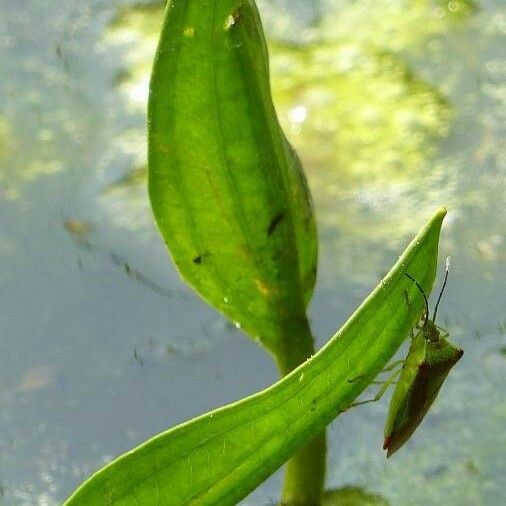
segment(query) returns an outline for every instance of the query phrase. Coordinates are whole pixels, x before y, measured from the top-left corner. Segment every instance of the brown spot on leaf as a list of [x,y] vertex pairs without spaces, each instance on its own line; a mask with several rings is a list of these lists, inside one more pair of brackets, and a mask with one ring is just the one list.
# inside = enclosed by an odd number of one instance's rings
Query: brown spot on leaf
[[283,220],[285,217],[285,213],[283,212],[278,212],[272,219],[267,229],[267,235],[270,237],[274,232],[278,226]]
[[263,280],[259,279],[255,279],[255,284],[259,292],[264,296],[266,296],[270,294],[271,290],[270,286]]

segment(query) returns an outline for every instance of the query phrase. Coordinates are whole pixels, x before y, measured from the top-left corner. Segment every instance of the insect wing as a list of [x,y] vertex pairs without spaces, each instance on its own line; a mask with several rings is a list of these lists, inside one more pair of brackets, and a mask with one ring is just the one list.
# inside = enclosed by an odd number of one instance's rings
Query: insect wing
[[[420,361],[420,354],[417,355],[418,365],[414,359],[409,362],[410,369],[409,380],[398,394],[397,398],[392,397],[391,405],[385,433],[384,449],[387,449],[387,458],[401,448],[414,432],[423,419],[436,398],[441,387],[453,366],[459,361],[463,354],[463,350],[455,346],[445,339],[441,339],[436,343],[425,339],[424,358]],[[407,367],[411,351],[411,347],[406,362]],[[402,373],[399,382],[402,380]]]
[[387,449],[399,427],[406,423],[407,413],[407,405],[418,371],[420,364],[425,360],[426,340],[421,330],[413,340],[410,347],[398,381],[393,393],[390,403],[385,429],[385,440],[383,448]]

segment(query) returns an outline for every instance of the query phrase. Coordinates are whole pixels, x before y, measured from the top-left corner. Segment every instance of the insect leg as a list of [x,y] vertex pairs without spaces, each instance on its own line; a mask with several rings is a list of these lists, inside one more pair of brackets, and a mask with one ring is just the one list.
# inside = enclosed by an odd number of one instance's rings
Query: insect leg
[[397,360],[387,365],[381,372],[388,372],[394,369],[398,366],[402,364],[404,364],[405,360],[403,359],[399,359],[401,360]]
[[397,377],[401,374],[402,369],[399,369],[392,374],[384,383],[376,395],[371,399],[356,402],[350,405],[350,408],[353,407],[373,402],[380,400],[389,387],[394,383]]
[[[403,365],[405,361],[404,359],[400,359],[400,360],[393,361],[392,363],[388,364],[385,368],[381,370],[379,374],[381,374],[385,372],[388,372],[394,369],[400,365]],[[364,376],[365,375],[361,374],[355,377],[347,379],[348,383],[352,383],[364,377]],[[386,382],[384,381],[381,381],[377,382],[371,382],[374,384],[383,384]]]

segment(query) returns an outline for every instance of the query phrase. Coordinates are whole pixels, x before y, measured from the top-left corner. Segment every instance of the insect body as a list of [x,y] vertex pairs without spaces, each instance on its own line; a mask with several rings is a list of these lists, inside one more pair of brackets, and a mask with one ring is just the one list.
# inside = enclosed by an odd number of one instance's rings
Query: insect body
[[413,281],[422,294],[425,302],[425,318],[422,326],[417,335],[413,337],[410,347],[391,400],[385,430],[385,437],[383,449],[387,450],[387,457],[398,451],[411,436],[425,416],[428,410],[436,398],[441,387],[450,371],[463,355],[463,350],[455,346],[447,339],[448,333],[435,324],[437,309],[447,281],[449,264],[447,260],[444,283],[436,304],[432,320],[429,319],[429,311],[427,298],[422,288],[416,280],[407,273],[404,274]]

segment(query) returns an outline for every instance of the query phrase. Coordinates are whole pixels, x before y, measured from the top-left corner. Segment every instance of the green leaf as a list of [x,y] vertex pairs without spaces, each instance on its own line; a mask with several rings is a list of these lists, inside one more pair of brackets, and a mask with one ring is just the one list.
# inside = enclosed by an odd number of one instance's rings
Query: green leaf
[[[422,303],[420,299],[407,307],[403,291],[412,289],[412,282],[403,275],[407,271],[418,280],[426,292],[430,293],[435,276],[440,228],[446,211],[442,209],[434,215],[427,225],[414,239],[392,269],[325,347],[273,386],[257,394],[187,422],[155,437],[108,465],[83,484],[67,502],[65,506],[88,505],[141,506],[160,505],[231,505],[243,498],[279,467],[299,448],[318,433],[332,420],[346,409],[387,364],[420,316]],[[378,445],[382,443],[378,427]]]
[[271,351],[277,351],[282,334],[296,322],[305,318],[305,308],[311,296],[315,281],[317,246],[315,220],[307,185],[297,157],[279,126],[271,99],[266,46],[258,13],[252,0],[173,0],[168,6],[152,75],[149,103],[149,193],[156,221],[182,277],[208,302],[240,325],[246,333],[261,340]]

